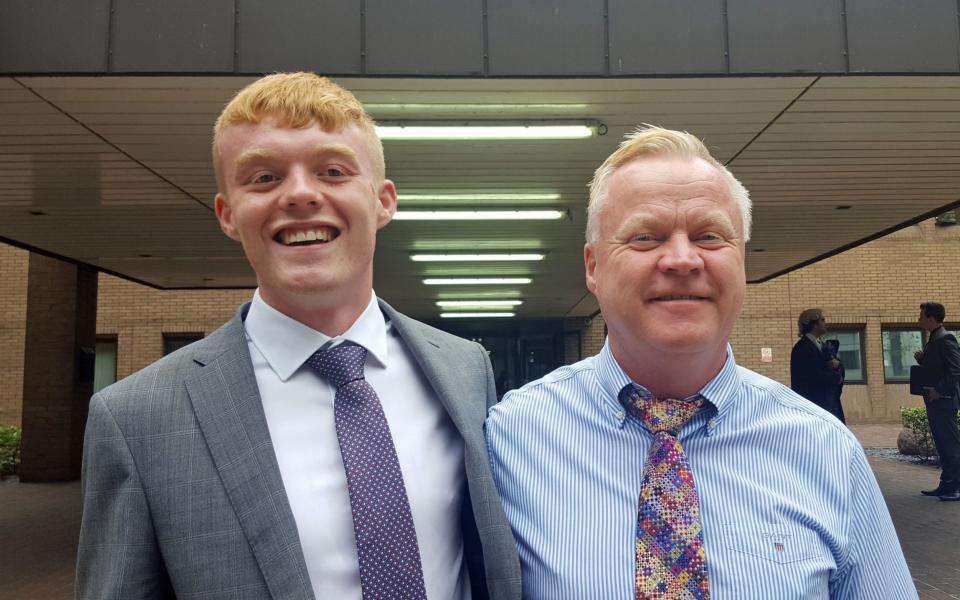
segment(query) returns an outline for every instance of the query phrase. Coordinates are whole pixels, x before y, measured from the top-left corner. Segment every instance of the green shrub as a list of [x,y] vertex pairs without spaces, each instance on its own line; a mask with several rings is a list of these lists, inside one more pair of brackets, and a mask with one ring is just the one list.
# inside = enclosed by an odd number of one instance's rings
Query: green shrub
[[[928,422],[926,408],[922,407],[901,407],[902,424],[909,430],[917,441],[919,456],[925,460],[929,461],[938,455],[937,454]],[[960,425],[960,414],[958,414],[958,425]]]
[[937,455],[932,436],[928,423],[926,409],[923,407],[901,407],[901,416],[904,427],[908,429],[917,443],[918,452],[918,456],[924,460],[929,461]]
[[16,473],[20,461],[21,441],[21,430],[17,427],[0,425],[0,477]]

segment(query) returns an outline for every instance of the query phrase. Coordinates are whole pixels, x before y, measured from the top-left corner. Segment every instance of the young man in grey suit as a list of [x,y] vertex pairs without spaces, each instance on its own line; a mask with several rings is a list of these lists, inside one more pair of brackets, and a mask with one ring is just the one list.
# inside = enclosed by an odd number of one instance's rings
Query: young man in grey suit
[[398,203],[395,185],[385,177],[383,151],[372,120],[350,92],[315,74],[298,73],[269,75],[239,92],[216,121],[213,150],[218,186],[216,213],[223,232],[241,243],[260,286],[234,318],[211,335],[102,391],[92,399],[85,441],[83,477],[84,512],[80,539],[76,590],[78,598],[125,599],[176,597],[305,599],[314,598],[520,598],[519,567],[514,544],[491,479],[482,430],[487,407],[495,402],[494,378],[484,348],[409,319],[376,298],[371,285],[376,232],[390,222]]

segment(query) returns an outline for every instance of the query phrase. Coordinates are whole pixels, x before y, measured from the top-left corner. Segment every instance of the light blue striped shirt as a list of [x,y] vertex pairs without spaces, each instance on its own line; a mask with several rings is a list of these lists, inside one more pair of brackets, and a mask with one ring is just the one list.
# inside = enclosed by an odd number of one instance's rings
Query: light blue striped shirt
[[[712,600],[915,599],[917,595],[879,488],[857,440],[838,420],[784,386],[737,365],[729,348],[725,366],[700,392],[708,401],[678,436],[689,458],[700,498]],[[525,599],[634,599],[635,532],[643,463],[652,436],[622,409],[617,393],[630,381],[606,345],[598,355],[562,368],[509,394],[489,412],[486,433],[493,474],[520,551]]]

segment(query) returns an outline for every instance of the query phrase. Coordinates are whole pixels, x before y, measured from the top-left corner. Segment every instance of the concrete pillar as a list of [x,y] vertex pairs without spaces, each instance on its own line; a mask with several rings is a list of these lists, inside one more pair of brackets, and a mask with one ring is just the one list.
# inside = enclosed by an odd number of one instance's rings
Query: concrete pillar
[[20,477],[23,482],[66,481],[79,478],[82,453],[82,439],[93,383],[96,330],[97,270],[30,253],[27,292],[27,308],[24,356],[22,424],[23,429]]

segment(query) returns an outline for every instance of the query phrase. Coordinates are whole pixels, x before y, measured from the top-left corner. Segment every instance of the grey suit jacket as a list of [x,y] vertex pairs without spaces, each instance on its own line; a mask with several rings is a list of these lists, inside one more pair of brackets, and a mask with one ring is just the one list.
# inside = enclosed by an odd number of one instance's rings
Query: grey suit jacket
[[[85,439],[82,476],[83,514],[78,555],[76,590],[77,598],[129,600],[147,598],[314,599],[293,515],[286,496],[261,403],[242,322],[248,305],[244,305],[233,319],[206,338],[168,356],[95,395],[91,401]],[[406,318],[381,301],[381,308],[391,321],[433,387],[463,439],[467,489],[463,523],[466,556],[475,597],[520,598],[520,569],[513,538],[492,482],[482,428],[488,406],[495,401],[494,378],[483,347]]]

